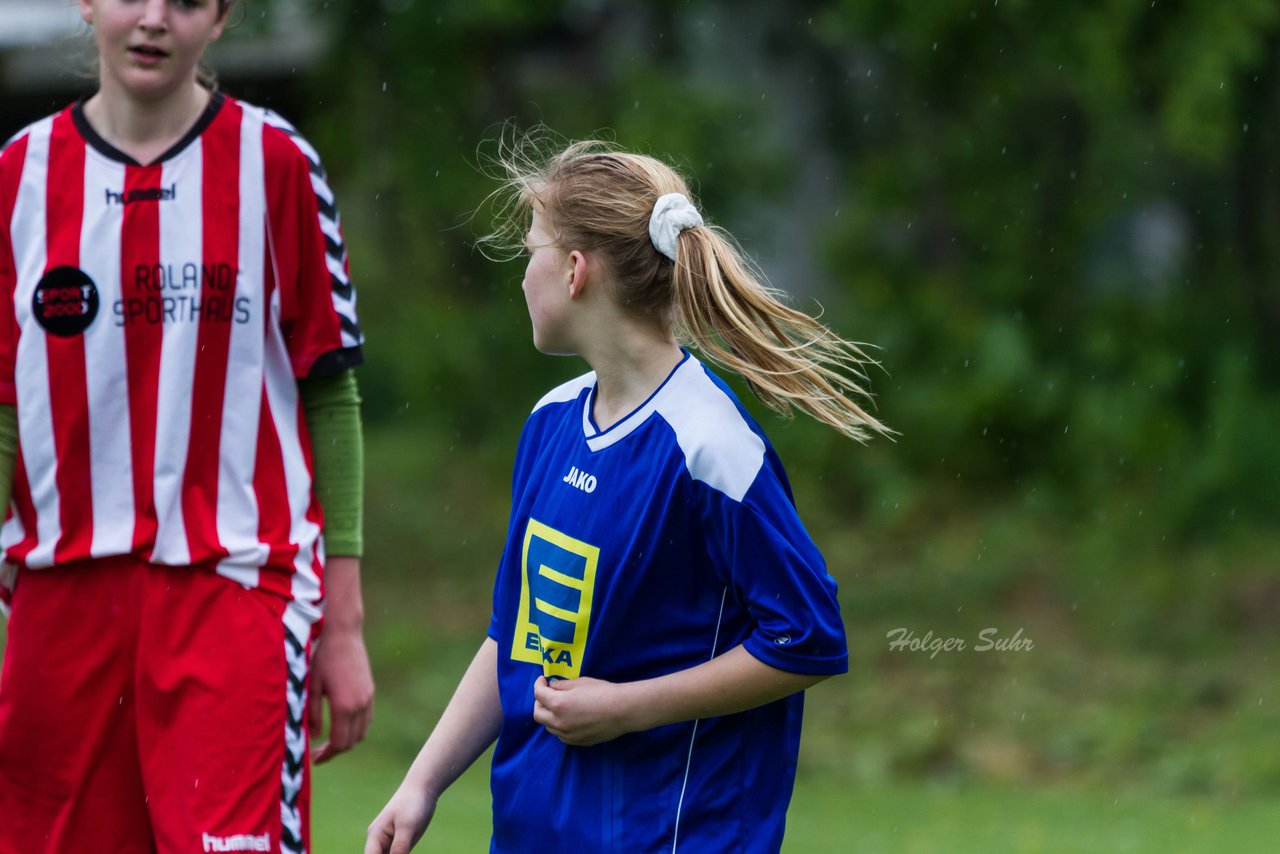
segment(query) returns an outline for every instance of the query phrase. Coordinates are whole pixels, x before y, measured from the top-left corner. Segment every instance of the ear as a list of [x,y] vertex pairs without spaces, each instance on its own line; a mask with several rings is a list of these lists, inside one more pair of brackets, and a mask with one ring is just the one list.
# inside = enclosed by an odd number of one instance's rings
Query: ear
[[219,40],[223,32],[230,14],[231,7],[229,6],[224,9],[214,26],[208,41],[211,44]]
[[568,286],[570,298],[575,300],[582,296],[587,283],[587,260],[585,254],[579,250],[573,250],[568,254],[569,274]]
[[91,27],[93,26],[93,8],[91,0],[79,0],[79,5],[81,17],[85,24]]
[[225,4],[222,8],[210,37],[209,43],[217,41],[223,34],[236,3],[232,0]]

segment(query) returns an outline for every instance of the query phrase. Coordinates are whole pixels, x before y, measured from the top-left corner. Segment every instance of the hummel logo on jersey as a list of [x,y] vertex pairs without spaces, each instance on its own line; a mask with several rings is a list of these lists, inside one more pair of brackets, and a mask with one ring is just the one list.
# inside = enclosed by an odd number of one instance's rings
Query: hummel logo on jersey
[[203,848],[204,852],[235,852],[240,851],[269,852],[271,849],[269,832],[260,835],[240,834],[229,836],[214,836],[208,833],[202,833]]
[[105,191],[107,205],[117,204],[126,205],[141,201],[168,201],[176,199],[176,182],[167,187],[142,188],[118,193],[109,189]]
[[571,467],[570,472],[561,480],[587,493],[593,493],[597,486],[597,481],[596,477],[578,469],[575,467]]

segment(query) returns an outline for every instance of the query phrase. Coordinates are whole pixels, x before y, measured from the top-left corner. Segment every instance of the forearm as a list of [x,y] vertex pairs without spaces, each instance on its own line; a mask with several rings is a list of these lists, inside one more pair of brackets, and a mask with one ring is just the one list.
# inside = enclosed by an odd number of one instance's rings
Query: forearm
[[327,558],[325,569],[325,624],[314,651],[312,664],[309,713],[310,731],[314,740],[323,734],[324,706],[329,707],[329,738],[312,747],[313,763],[321,764],[352,747],[363,739],[371,720],[375,688],[363,637],[364,608],[361,592],[359,558],[338,556]]
[[740,645],[713,659],[688,669],[652,679],[619,684],[628,731],[640,731],[676,722],[727,715],[758,707],[806,689],[828,677],[790,673],[762,663]]
[[299,385],[308,430],[312,443],[315,494],[324,512],[326,553],[330,556],[360,556],[362,552],[363,447],[359,392],[353,370],[347,370],[335,375],[303,379]]
[[666,676],[631,682],[615,683],[588,677],[550,682],[541,676],[534,684],[534,720],[566,744],[586,746],[605,742],[629,732],[638,732],[677,722],[728,715],[761,706],[810,687],[827,677],[795,674],[774,668],[756,659],[741,645],[710,661]]
[[476,761],[497,737],[502,723],[502,715],[497,678],[497,646],[492,638],[486,638],[461,680],[453,696],[407,774],[403,785],[416,788],[426,796],[436,798]]
[[325,565],[325,629],[321,637],[331,632],[350,631],[359,633],[363,631],[364,611],[361,582],[360,557],[334,556],[327,558]]

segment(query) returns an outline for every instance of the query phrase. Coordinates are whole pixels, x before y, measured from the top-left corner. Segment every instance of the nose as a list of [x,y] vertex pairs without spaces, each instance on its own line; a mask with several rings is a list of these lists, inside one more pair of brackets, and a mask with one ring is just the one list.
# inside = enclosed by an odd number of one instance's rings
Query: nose
[[168,0],[143,0],[141,13],[138,24],[140,28],[147,30],[162,30],[167,28],[168,8]]

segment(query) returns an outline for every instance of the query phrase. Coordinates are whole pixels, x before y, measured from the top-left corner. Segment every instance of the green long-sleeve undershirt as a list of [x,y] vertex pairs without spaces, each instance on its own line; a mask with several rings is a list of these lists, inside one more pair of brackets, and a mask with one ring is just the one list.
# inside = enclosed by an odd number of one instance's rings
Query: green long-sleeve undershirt
[[346,370],[332,376],[309,378],[299,382],[305,417],[312,444],[315,493],[323,509],[326,552],[328,556],[361,556],[363,548],[362,528],[363,516],[363,440],[360,413],[360,398],[354,371]]
[[[363,447],[359,392],[353,370],[346,370],[331,376],[306,379],[298,382],[306,420],[312,443],[315,493],[324,511],[326,552],[332,556],[360,556],[362,551]],[[0,496],[5,497],[4,506],[9,504],[18,448],[18,430],[16,408],[11,405],[0,405]]]

